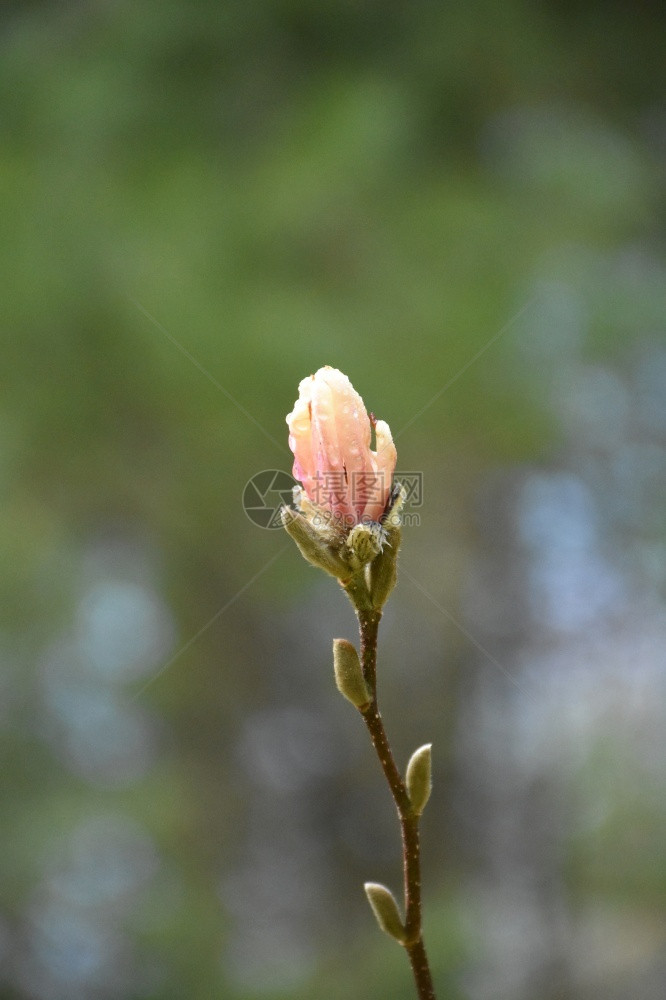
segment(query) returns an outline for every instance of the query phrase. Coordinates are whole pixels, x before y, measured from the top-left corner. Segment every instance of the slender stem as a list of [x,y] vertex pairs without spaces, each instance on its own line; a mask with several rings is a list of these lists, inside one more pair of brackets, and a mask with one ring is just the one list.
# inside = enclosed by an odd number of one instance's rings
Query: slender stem
[[436,1000],[422,933],[419,818],[413,814],[407,789],[395,762],[377,703],[376,688],[376,666],[378,630],[381,614],[377,609],[357,609],[360,633],[361,660],[365,678],[373,697],[371,702],[360,710],[365,722],[398,811],[402,834],[405,907],[405,937],[404,946],[408,954],[413,973],[419,1000]]

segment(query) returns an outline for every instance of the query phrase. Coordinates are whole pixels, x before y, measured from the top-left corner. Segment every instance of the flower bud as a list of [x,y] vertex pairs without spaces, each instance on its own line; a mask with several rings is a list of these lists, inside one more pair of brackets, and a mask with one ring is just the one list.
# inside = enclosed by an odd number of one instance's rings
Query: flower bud
[[[287,419],[289,430],[289,445],[294,455],[293,476],[299,481],[310,500],[329,511],[337,520],[348,528],[366,521],[379,521],[387,502],[396,461],[396,451],[388,424],[369,415],[362,399],[343,372],[329,366],[325,366],[299,383],[299,397]],[[375,430],[376,450],[370,448],[373,425]]]
[[400,943],[404,943],[406,936],[405,930],[396,901],[390,890],[381,884],[367,881],[364,885],[365,892],[378,924],[381,929]]
[[334,668],[336,685],[341,694],[359,709],[371,702],[372,696],[366,684],[358,654],[353,644],[341,637],[333,641]]
[[415,751],[412,755],[407,766],[405,782],[410,801],[413,814],[417,816],[421,815],[430,796],[432,787],[431,770],[431,750],[432,744],[425,744]]

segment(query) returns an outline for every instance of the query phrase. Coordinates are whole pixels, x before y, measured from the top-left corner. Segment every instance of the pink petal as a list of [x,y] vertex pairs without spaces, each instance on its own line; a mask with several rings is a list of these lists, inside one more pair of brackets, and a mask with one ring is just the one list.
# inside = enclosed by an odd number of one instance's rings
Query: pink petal
[[364,513],[373,520],[378,521],[384,511],[390,493],[397,457],[397,453],[388,424],[382,420],[378,420],[375,427],[376,451],[371,453],[375,470],[377,475],[377,499],[374,504],[370,504]]

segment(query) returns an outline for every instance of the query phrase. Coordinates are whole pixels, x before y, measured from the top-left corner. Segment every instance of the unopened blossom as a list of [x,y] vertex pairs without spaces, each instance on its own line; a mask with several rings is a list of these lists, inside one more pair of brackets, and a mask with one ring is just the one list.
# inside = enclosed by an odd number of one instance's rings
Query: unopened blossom
[[[396,459],[396,451],[388,424],[383,420],[371,421],[362,399],[353,387],[347,376],[335,368],[326,366],[300,382],[298,398],[291,413],[286,417],[289,428],[289,446],[294,454],[293,475],[301,483],[308,499],[331,513],[335,520],[349,527],[359,524],[379,521],[385,510],[391,488]],[[376,437],[376,450],[370,450],[373,423]]]

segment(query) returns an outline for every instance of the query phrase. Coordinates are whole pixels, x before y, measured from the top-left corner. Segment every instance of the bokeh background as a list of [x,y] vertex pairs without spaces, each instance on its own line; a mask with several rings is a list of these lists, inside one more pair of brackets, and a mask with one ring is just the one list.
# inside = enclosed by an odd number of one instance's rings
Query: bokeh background
[[354,615],[335,584],[306,565],[281,531],[257,526],[242,509],[245,484],[261,470],[291,471],[284,422],[302,378],[325,363],[340,367],[397,437],[399,470],[423,474],[422,500],[405,535],[400,582],[384,617],[380,655],[381,702],[399,761],[432,740],[436,783],[423,828],[426,936],[441,997],[456,1000],[657,1000],[666,977],[666,520],[666,202],[666,21],[661,4],[617,2],[297,0],[102,0],[64,3],[6,2],[0,15],[0,162],[3,391],[0,404],[0,554],[1,628],[0,995],[4,1000],[295,1000],[412,997],[406,957],[375,926],[360,885],[367,878],[400,887],[398,825],[360,720],[333,688],[330,647],[335,634],[355,639]]

